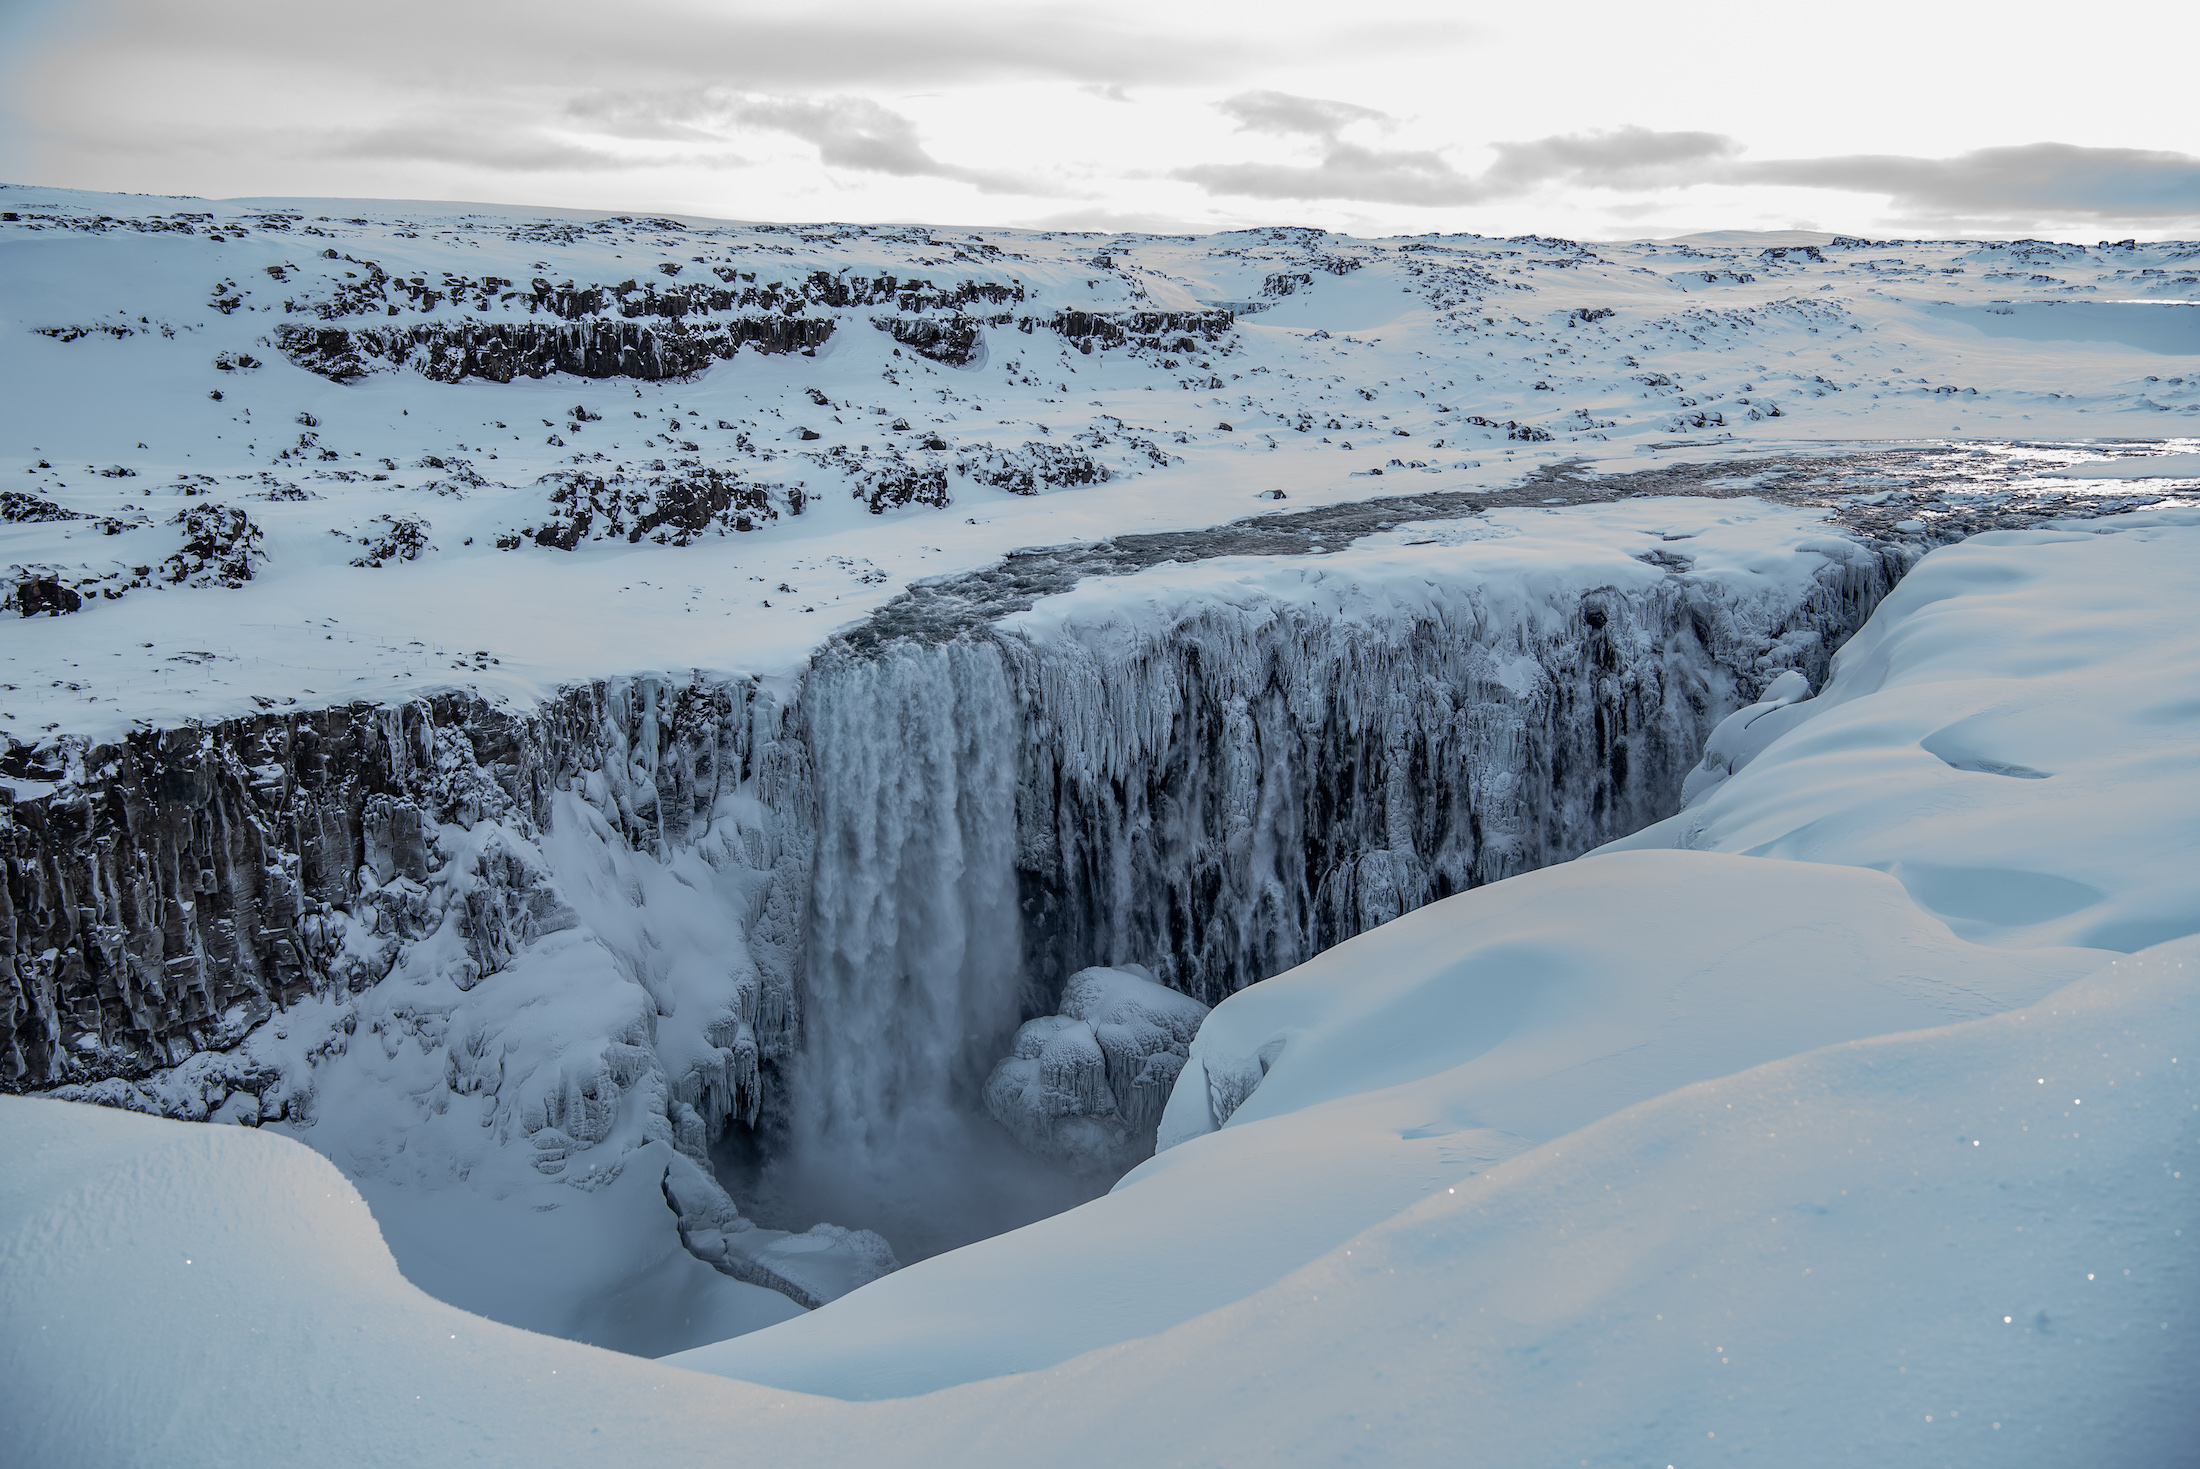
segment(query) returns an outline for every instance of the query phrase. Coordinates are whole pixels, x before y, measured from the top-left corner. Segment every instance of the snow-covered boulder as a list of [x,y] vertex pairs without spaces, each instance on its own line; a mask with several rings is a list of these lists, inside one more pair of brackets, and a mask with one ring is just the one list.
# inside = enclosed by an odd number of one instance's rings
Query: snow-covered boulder
[[1028,1149],[1086,1172],[1120,1172],[1153,1153],[1156,1126],[1208,1007],[1155,981],[1142,965],[1082,969],[1066,982],[1061,1013],[1034,1018],[1019,1029],[1010,1051],[989,1077],[984,1093],[987,1110]]

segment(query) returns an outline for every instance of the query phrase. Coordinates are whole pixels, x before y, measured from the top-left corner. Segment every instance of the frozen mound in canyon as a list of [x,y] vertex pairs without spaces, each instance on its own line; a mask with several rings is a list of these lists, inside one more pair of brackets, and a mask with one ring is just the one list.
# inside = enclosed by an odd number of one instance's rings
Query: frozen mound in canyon
[[1070,976],[1064,987],[1060,1012],[1028,1020],[1017,1032],[1010,1052],[987,1079],[984,1096],[987,1111],[1028,1149],[1086,1171],[1116,1176],[1152,1154],[1156,1127],[1208,1007],[1155,981],[1149,969],[1091,967]]

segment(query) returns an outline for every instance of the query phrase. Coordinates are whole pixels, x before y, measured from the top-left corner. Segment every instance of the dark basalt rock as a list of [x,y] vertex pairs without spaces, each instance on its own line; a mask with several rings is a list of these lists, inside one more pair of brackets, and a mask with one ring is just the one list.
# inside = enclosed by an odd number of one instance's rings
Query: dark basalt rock
[[[389,828],[388,802],[432,798],[435,770],[419,760],[434,726],[464,737],[515,804],[539,812],[548,788],[535,743],[521,737],[520,722],[468,697],[453,695],[400,709],[356,705],[179,727],[69,752],[60,791],[0,808],[0,852],[7,856],[0,892],[0,1085],[13,1090],[110,1075],[138,1075],[235,1042],[276,1007],[335,984],[372,982],[337,970],[341,929],[327,920],[358,897],[368,802],[383,797],[381,828]],[[11,773],[22,779],[37,770],[32,751],[10,751]]]
[[79,611],[83,603],[80,594],[51,577],[36,577],[18,583],[13,592],[13,602],[22,617],[42,615],[55,616]]
[[56,503],[27,493],[9,490],[0,492],[0,522],[15,523],[33,523],[77,520],[85,517]]
[[958,315],[942,320],[918,316],[877,317],[872,325],[888,334],[899,344],[926,358],[953,366],[966,366],[982,353],[983,340],[980,320]]
[[498,543],[508,549],[526,538],[541,546],[571,551],[587,540],[625,540],[632,544],[647,538],[659,544],[687,545],[708,534],[747,533],[779,518],[770,487],[745,482],[717,468],[686,466],[632,480],[618,473],[605,477],[572,470],[549,477],[551,506],[547,520]]
[[176,584],[238,587],[253,578],[256,562],[265,559],[260,528],[240,509],[218,504],[193,506],[175,515],[172,523],[183,527],[185,539],[179,550],[161,561],[161,579]]
[[[1083,352],[1134,345],[1150,351],[1194,352],[1204,343],[1214,344],[1233,330],[1237,315],[1229,310],[1146,312],[1090,312],[1065,309],[1045,323],[1050,329],[1076,343]],[[1028,317],[1018,323],[1021,329],[1029,331],[1033,322]]]
[[691,376],[751,345],[766,353],[783,353],[815,348],[831,336],[835,324],[829,319],[795,316],[738,317],[692,328],[674,320],[656,326],[594,318],[569,324],[526,322],[465,322],[422,324],[409,327],[342,329],[286,325],[275,328],[274,343],[296,365],[336,381],[350,381],[373,371],[411,367],[431,380],[451,383],[474,377],[502,383],[563,372],[596,379],[623,377],[654,381]]
[[[496,820],[527,834],[547,824],[552,789],[600,770],[617,793],[602,814],[634,848],[653,852],[709,813],[721,789],[753,778],[778,799],[801,784],[783,742],[748,715],[754,687],[732,682],[609,681],[574,686],[537,713],[518,715],[456,690],[391,707],[361,703],[136,733],[115,744],[9,745],[0,756],[0,779],[48,788],[32,797],[0,784],[0,1090],[23,1091],[112,1077],[138,1078],[199,1052],[230,1048],[275,1009],[307,995],[360,989],[378,980],[375,947],[346,942],[348,927],[418,938],[420,884],[443,862],[431,836],[436,826]],[[485,867],[467,889],[464,944],[477,973],[494,972],[534,933],[565,925],[551,893]],[[769,1055],[783,1055],[792,1039],[792,956],[799,948],[799,901],[790,932],[761,936],[760,954],[780,946],[757,1032]],[[383,972],[396,949],[381,948]]]

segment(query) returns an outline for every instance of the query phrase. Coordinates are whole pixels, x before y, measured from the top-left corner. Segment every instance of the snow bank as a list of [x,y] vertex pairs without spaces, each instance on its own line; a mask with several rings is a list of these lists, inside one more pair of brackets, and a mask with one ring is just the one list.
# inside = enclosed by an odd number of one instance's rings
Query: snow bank
[[2109,957],[2086,949],[2009,954],[1959,941],[1882,874],[1696,853],[1652,853],[1546,869],[1434,903],[1223,1001],[1203,1024],[1159,1129],[1163,1152],[1093,1202],[990,1241],[913,1265],[807,1317],[679,1359],[727,1375],[841,1397],[896,1396],[1053,1364],[1099,1346],[1149,1336],[1253,1293],[1459,1178],[1671,1089],[1830,1043],[1941,1024],[2030,1002]]
[[1952,1027],[1837,1046],[1675,1092],[1442,1188],[1233,1306],[1060,1368],[891,1403],[842,1404],[710,1377],[489,1324],[425,1297],[399,1278],[355,1194],[316,1155],[267,1134],[165,1122],[62,1103],[0,1098],[0,1370],[35,1413],[16,1416],[12,1447],[29,1462],[203,1465],[476,1461],[514,1465],[742,1452],[776,1464],[1027,1463],[1035,1442],[1058,1464],[1119,1464],[1131,1437],[1164,1463],[1321,1464],[1377,1453],[1387,1465],[1486,1462],[2096,1464],[2112,1469],[2176,1462],[2190,1438],[2188,1348],[2200,1286],[2182,1230],[2196,1227],[2190,1118],[2200,1107],[2200,945],[2187,941],[2119,961],[2029,1009]]
[[1927,556],[1840,654],[1824,694],[1770,713],[1749,730],[1780,729],[1741,769],[1682,813],[1605,850],[1671,846],[1875,868],[1893,874],[1922,906],[1974,941],[2000,945],[2072,944],[2128,951],[2200,930],[2200,762],[2190,734],[2200,710],[2200,587],[2191,574],[2200,543],[2193,511],[2171,511],[2136,525],[1993,533]]

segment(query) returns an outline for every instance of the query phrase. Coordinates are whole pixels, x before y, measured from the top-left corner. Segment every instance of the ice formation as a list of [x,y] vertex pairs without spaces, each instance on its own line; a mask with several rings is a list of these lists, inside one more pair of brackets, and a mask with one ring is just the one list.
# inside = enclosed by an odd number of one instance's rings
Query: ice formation
[[[20,1071],[82,1099],[287,1127],[352,1166],[381,1209],[402,1213],[446,1179],[473,1189],[601,1188],[645,1145],[689,1248],[733,1277],[814,1305],[891,1263],[877,1237],[759,1230],[720,1186],[728,1137],[784,1165],[757,1185],[768,1212],[912,1231],[914,1214],[949,1209],[992,1069],[1032,1013],[1053,1013],[1080,960],[1138,964],[1206,1003],[1441,895],[1575,854],[1670,810],[1705,730],[1791,665],[1817,669],[1902,566],[1782,508],[1641,501],[1610,510],[1592,537],[1547,512],[1434,523],[1274,566],[1220,556],[1092,582],[949,635],[830,647],[796,680],[630,678],[579,688],[530,717],[463,700],[226,723],[188,741],[83,748],[74,781],[36,810],[78,812],[65,824],[15,826],[20,852],[91,904],[19,901],[19,918],[51,953],[12,1023]],[[1120,1088],[1104,1146],[1011,1126],[1056,1158],[1133,1163],[1158,1111],[1159,1075]],[[1691,574],[1630,554],[1643,540],[1686,533]],[[998,1214],[942,1236],[909,1234],[922,1254],[999,1226]],[[172,789],[166,825],[127,818]],[[419,1126],[400,1156],[383,1139]],[[1074,1203],[1074,1190],[1014,1210]]]
[[984,1096],[987,1111],[1031,1151],[1113,1178],[1152,1154],[1158,1122],[1208,1007],[1161,984],[1141,965],[1092,967],[1071,975],[1064,986],[1059,1012],[1026,1021],[987,1081]]

